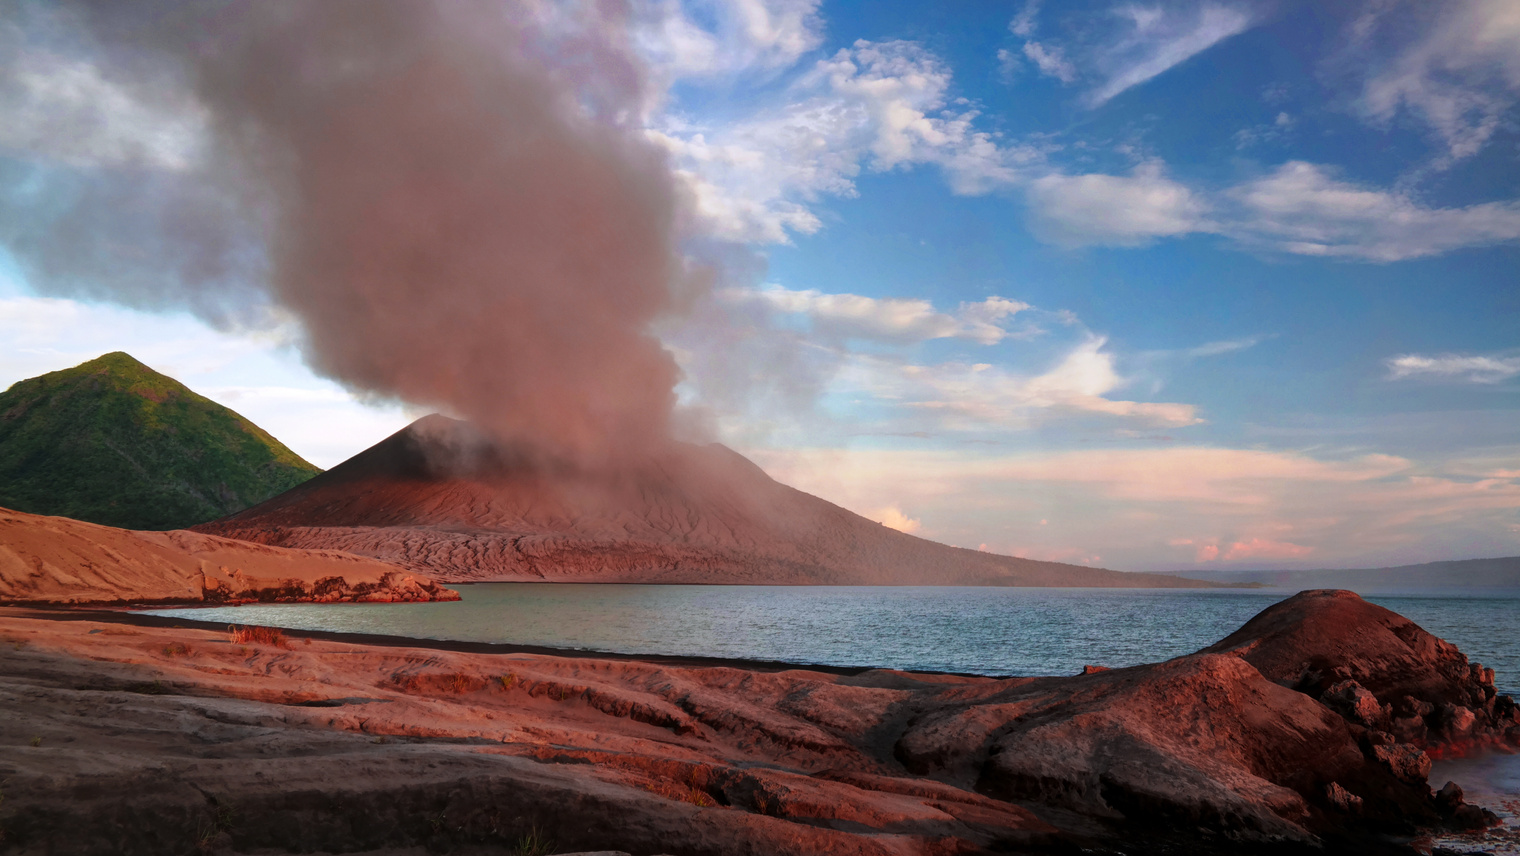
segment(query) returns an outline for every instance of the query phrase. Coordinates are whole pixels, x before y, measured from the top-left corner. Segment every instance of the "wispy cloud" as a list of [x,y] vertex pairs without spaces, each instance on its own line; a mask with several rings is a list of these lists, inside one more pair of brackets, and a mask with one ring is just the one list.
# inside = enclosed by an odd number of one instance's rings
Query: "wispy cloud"
[[1027,38],[1033,35],[1037,28],[1037,18],[1042,4],[1041,0],[1028,0],[1023,7],[1009,23],[1009,31],[1015,35]]
[[1417,377],[1430,377],[1447,380],[1484,384],[1498,383],[1520,375],[1520,356],[1509,354],[1477,355],[1462,355],[1448,354],[1433,356],[1406,354],[1387,359],[1391,379],[1403,379]]
[[1295,254],[1387,262],[1435,255],[1459,248],[1489,245],[1520,240],[1520,202],[1494,202],[1454,208],[1430,208],[1401,193],[1372,188],[1336,179],[1326,167],[1295,160],[1258,179],[1246,183],[1226,193],[1244,209],[1230,231],[1241,240]]
[[1238,352],[1252,348],[1271,337],[1264,335],[1257,335],[1231,340],[1219,340],[1184,350],[1180,353],[1189,358],[1203,358]]
[[[1088,108],[1098,107],[1125,91],[1154,78],[1215,45],[1254,26],[1257,18],[1248,7],[1210,2],[1161,5],[1122,4],[1105,14],[1085,17],[1070,41],[1048,36],[1035,40],[1041,3],[1029,2],[1009,23],[1009,32],[1023,39],[1022,52],[1043,75],[1071,85],[1084,77],[1096,81],[1083,99]],[[1006,50],[998,52],[1005,62],[1013,56]]]
[[1150,160],[1125,177],[1098,173],[1071,175],[1054,172],[1026,182],[1034,233],[1044,241],[1064,246],[1141,246],[1160,238],[1206,233],[1222,234],[1247,247],[1299,255],[1384,263],[1433,256],[1461,249],[1520,242],[1520,201],[1494,202],[1441,209],[1424,205],[1406,193],[1363,185],[1337,178],[1329,167],[1291,160],[1262,176],[1222,190],[1195,189],[1167,176],[1161,164]]
[[791,290],[774,284],[763,288],[729,289],[723,296],[730,301],[758,303],[774,311],[803,317],[817,336],[827,339],[859,338],[902,343],[918,342],[946,338],[966,339],[985,345],[995,344],[1010,335],[1007,325],[1017,314],[1030,308],[1029,304],[996,296],[975,303],[962,303],[954,312],[939,312],[928,299],[874,298],[852,294],[833,294],[812,290]]
[[1186,403],[1132,401],[1111,396],[1127,382],[1117,371],[1103,337],[1088,337],[1065,352],[1056,364],[1041,373],[1031,375],[988,363],[949,362],[925,365],[877,355],[853,354],[840,373],[840,384],[848,391],[893,405],[891,417],[903,430],[914,427],[953,432],[973,431],[1018,432],[1038,423],[1085,418],[1093,418],[1142,427],[1183,427],[1202,423],[1195,406]]
[[642,52],[656,73],[668,78],[697,77],[745,72],[753,74],[788,67],[821,44],[823,37],[823,21],[818,9],[822,0],[707,0],[694,5],[701,9],[702,23],[690,16],[680,0],[652,0],[637,7],[641,14],[635,34]]
[[1030,181],[1027,191],[1035,230],[1046,241],[1066,246],[1100,245],[1139,246],[1158,238],[1214,230],[1207,219],[1208,207],[1201,197],[1182,184],[1167,177],[1160,163],[1146,162],[1128,176],[1097,174],[1072,175],[1052,173]]
[[1065,56],[1063,50],[1058,46],[1048,46],[1036,41],[1027,41],[1022,48],[1024,55],[1034,63],[1042,75],[1055,78],[1066,84],[1076,82],[1078,75],[1076,68]]
[[1520,5],[1510,0],[1463,0],[1434,4],[1407,0],[1380,4],[1357,22],[1359,41],[1366,41],[1379,27],[1390,31],[1392,39],[1405,32],[1415,33],[1395,49],[1390,60],[1359,61],[1357,65],[1375,70],[1366,77],[1358,104],[1366,116],[1385,124],[1405,109],[1428,125],[1446,146],[1449,160],[1472,156],[1488,142],[1520,92]]
[[951,72],[945,61],[912,42],[858,42],[815,64],[790,85],[791,101],[761,109],[751,117],[715,129],[670,121],[651,134],[668,148],[696,198],[698,212],[710,234],[729,240],[760,243],[785,243],[790,233],[812,234],[822,226],[813,208],[824,196],[854,196],[856,177],[864,170],[881,172],[921,165],[939,166],[955,193],[974,194],[1017,182],[1023,167],[1037,160],[1040,152],[1030,147],[1006,145],[991,132],[976,128],[977,109],[950,96]]
[[1221,42],[1250,28],[1256,23],[1255,15],[1245,7],[1204,3],[1192,6],[1120,6],[1116,12],[1124,24],[1118,39],[1095,51],[1095,59],[1106,73],[1106,78],[1087,98],[1089,106],[1099,106],[1126,90],[1150,80]]

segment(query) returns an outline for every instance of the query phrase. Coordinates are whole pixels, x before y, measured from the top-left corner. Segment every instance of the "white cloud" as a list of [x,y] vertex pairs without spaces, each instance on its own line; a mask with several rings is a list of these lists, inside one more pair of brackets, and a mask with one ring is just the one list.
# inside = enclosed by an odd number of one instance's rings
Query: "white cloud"
[[1011,83],[1021,67],[1021,62],[1016,53],[1004,48],[1000,48],[996,55],[998,62],[999,75],[1001,80],[1006,83]]
[[[1103,350],[1105,339],[1091,336],[1067,352],[1058,363],[1044,373],[1030,376],[987,363],[950,362],[930,365],[907,363],[872,355],[852,355],[841,374],[840,382],[849,389],[918,413],[918,420],[929,419],[935,431],[1020,430],[1036,422],[1095,416],[1145,426],[1184,427],[1202,422],[1192,404],[1128,401],[1106,397],[1126,383],[1114,368],[1112,355]],[[897,418],[913,421],[899,412]]]
[[1235,542],[1227,546],[1220,560],[1225,562],[1249,559],[1258,560],[1270,560],[1299,559],[1307,556],[1315,551],[1314,547],[1252,536],[1249,540]]
[[875,519],[883,525],[901,532],[912,534],[921,528],[921,520],[909,518],[901,509],[894,505],[879,510],[872,515],[870,519]]
[[1071,175],[1053,173],[1031,181],[1027,190],[1036,232],[1044,240],[1066,246],[1097,244],[1140,246],[1156,238],[1214,229],[1207,220],[1208,206],[1195,192],[1165,176],[1160,163],[1148,162],[1137,167],[1130,177],[1099,174]]
[[1015,35],[1027,38],[1033,35],[1037,28],[1037,18],[1042,4],[1041,0],[1028,0],[1025,5],[1009,23],[1009,31]]
[[774,65],[791,64],[805,53],[817,47],[822,42],[822,20],[817,11],[822,0],[729,0],[718,4],[720,8],[727,8],[739,23],[747,43],[761,50],[768,63]]
[[1099,106],[1124,91],[1149,80],[1219,43],[1252,27],[1256,19],[1249,9],[1203,2],[1196,6],[1147,7],[1136,5],[1121,6],[1116,11],[1126,25],[1118,40],[1096,47],[1092,52],[1096,64],[1106,72],[1106,80],[1088,95],[1089,106]]
[[1203,358],[1241,351],[1253,347],[1270,337],[1258,335],[1234,340],[1223,340],[1211,342],[1182,351],[1183,355],[1190,358]]
[[806,316],[814,333],[825,338],[859,338],[905,343],[945,338],[961,338],[987,345],[995,344],[1010,334],[1004,325],[1018,313],[1031,307],[1026,303],[995,296],[973,303],[964,303],[953,313],[938,312],[929,301],[921,299],[873,298],[851,294],[832,294],[811,290],[792,290],[773,285],[758,289],[731,289],[724,294],[728,300],[759,303],[775,311]]
[[1125,91],[1150,80],[1223,41],[1254,26],[1257,17],[1248,7],[1208,2],[1194,2],[1149,7],[1133,3],[1118,5],[1106,19],[1088,17],[1075,32],[1075,39],[1062,44],[1047,38],[1034,41],[1039,3],[1031,2],[1009,23],[1009,31],[1025,40],[1021,52],[1045,75],[1070,85],[1083,76],[1100,79],[1096,86],[1083,97],[1087,107],[1098,107]]
[[1520,375],[1520,356],[1500,355],[1477,355],[1467,356],[1451,354],[1432,356],[1406,354],[1391,358],[1387,362],[1393,379],[1401,379],[1419,376],[1433,376],[1439,378],[1486,384],[1497,383]]
[[1433,255],[1460,248],[1496,244],[1520,239],[1520,202],[1487,203],[1458,208],[1429,208],[1399,193],[1368,188],[1332,178],[1324,167],[1300,161],[1286,163],[1272,173],[1227,192],[1242,208],[1241,221],[1230,229],[1237,238],[1295,254],[1387,262]]
[[1297,119],[1285,112],[1279,112],[1271,123],[1260,124],[1237,131],[1234,136],[1236,147],[1242,149],[1262,143],[1281,141],[1288,136],[1297,124]]
[[1066,58],[1061,48],[1056,46],[1046,46],[1039,42],[1030,41],[1025,43],[1023,50],[1024,55],[1034,62],[1042,75],[1055,78],[1066,84],[1074,83],[1078,76],[1075,66]]
[[706,0],[693,4],[703,13],[700,17],[711,22],[711,28],[704,27],[690,16],[680,0],[651,0],[644,5],[636,37],[641,50],[656,72],[672,78],[705,76],[770,70],[788,67],[823,42],[823,22],[818,10],[821,0]]
[[[1070,247],[1093,245],[1142,246],[1157,239],[1203,232],[1224,234],[1245,245],[1294,254],[1386,263],[1520,239],[1520,202],[1492,202],[1456,208],[1431,208],[1400,192],[1362,186],[1336,178],[1327,167],[1301,161],[1286,162],[1265,176],[1214,192],[1193,188],[1168,176],[1160,161],[1144,161],[1128,175],[1051,171],[1044,150],[1032,145],[1011,145],[976,127],[977,110],[950,97],[951,71],[938,57],[909,42],[861,42],[816,64],[788,89],[793,100],[717,130],[692,127],[673,120],[652,135],[669,148],[692,194],[702,231],[725,240],[754,243],[786,243],[790,234],[813,234],[824,225],[815,209],[825,196],[853,197],[856,179],[863,170],[884,171],[922,165],[939,165],[955,193],[976,194],[999,188],[1023,188],[1028,202],[1032,229],[1042,241]],[[1146,56],[1175,58],[1215,36],[1249,25],[1251,16],[1232,7],[1204,5],[1192,16],[1127,6],[1132,41],[1146,42]],[[1296,124],[1292,116],[1281,111],[1272,123],[1236,135],[1241,145],[1282,136]]]
[[0,44],[0,56],[8,52],[11,58],[0,65],[0,149],[30,157],[57,161],[75,167],[139,165],[172,170],[189,169],[198,159],[206,137],[204,111],[192,102],[154,103],[110,80],[94,64],[51,53]]
[[1107,245],[1138,246],[1159,238],[1202,232],[1224,234],[1243,244],[1291,254],[1374,262],[1391,262],[1520,240],[1520,202],[1491,202],[1455,208],[1428,208],[1402,192],[1367,187],[1335,178],[1326,166],[1292,160],[1263,176],[1217,192],[1196,191],[1168,177],[1157,162],[1144,163],[1129,176],[1048,174],[1027,183],[1033,230],[1040,239],[1063,246]]
[[1520,5],[1511,0],[1456,0],[1429,5],[1423,3],[1385,4],[1378,14],[1359,21],[1363,33],[1384,19],[1403,26],[1411,19],[1418,21],[1415,38],[1403,45],[1393,58],[1366,79],[1359,105],[1371,119],[1386,123],[1402,110],[1409,110],[1427,124],[1442,139],[1451,158],[1464,158],[1477,152],[1489,140],[1520,90]]
[[728,240],[762,243],[785,243],[788,233],[812,233],[822,225],[812,208],[823,196],[852,196],[861,170],[886,171],[920,165],[937,165],[945,172],[954,193],[975,194],[1016,182],[1021,167],[1039,158],[1035,150],[1003,146],[991,133],[975,129],[976,109],[949,98],[951,71],[942,60],[912,42],[858,42],[815,64],[787,90],[791,100],[720,128],[696,127],[672,120],[650,134],[669,149],[696,202],[697,212],[709,234]]

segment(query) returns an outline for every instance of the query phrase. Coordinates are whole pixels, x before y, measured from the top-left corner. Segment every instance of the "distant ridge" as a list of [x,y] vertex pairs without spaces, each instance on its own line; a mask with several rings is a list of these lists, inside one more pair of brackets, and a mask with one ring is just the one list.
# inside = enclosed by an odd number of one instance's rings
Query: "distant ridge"
[[1520,557],[1493,558],[1441,561],[1420,564],[1380,568],[1299,570],[1287,571],[1186,571],[1190,577],[1228,583],[1258,583],[1268,586],[1303,589],[1316,588],[1338,588],[1360,591],[1408,589],[1520,588]]
[[113,352],[74,367],[18,382],[0,394],[0,506],[34,514],[61,516],[116,527],[141,530],[180,529],[237,511],[291,488],[320,472],[252,422],[146,366],[124,352]]
[[442,581],[533,580],[654,583],[1180,587],[1201,585],[1196,581],[1024,559],[947,546],[904,534],[775,481],[744,457],[720,445],[674,444],[666,454],[613,471],[589,471],[535,457],[528,449],[492,444],[465,423],[430,415],[314,479],[247,511],[195,528],[199,531],[281,546],[342,550],[405,565]]

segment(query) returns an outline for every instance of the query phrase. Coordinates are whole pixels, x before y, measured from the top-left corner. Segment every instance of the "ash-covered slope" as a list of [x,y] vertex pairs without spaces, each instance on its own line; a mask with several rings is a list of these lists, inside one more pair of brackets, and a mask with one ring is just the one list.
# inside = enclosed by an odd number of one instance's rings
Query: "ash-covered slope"
[[1200,584],[1175,577],[1127,573],[996,555],[946,546],[898,532],[777,482],[745,458],[720,445],[675,444],[665,455],[615,470],[587,470],[486,441],[465,423],[430,415],[326,473],[260,505],[197,528],[205,532],[281,546],[345,550],[406,565],[447,581],[528,580],[689,583],[985,585],[1174,587]]

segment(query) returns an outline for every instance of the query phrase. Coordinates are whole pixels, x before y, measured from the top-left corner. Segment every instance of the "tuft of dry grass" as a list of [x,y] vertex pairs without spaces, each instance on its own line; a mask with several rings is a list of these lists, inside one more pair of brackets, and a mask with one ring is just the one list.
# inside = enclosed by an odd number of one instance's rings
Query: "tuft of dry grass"
[[487,678],[461,673],[424,673],[418,674],[393,676],[390,682],[396,689],[402,692],[415,695],[436,696],[447,694],[460,695],[485,690],[491,684]]
[[663,779],[656,779],[638,783],[639,787],[647,791],[667,799],[684,802],[703,808],[715,807],[717,803],[709,793],[696,786]]
[[194,653],[192,648],[180,642],[171,642],[162,649],[164,655],[169,657],[182,656],[190,656]]
[[716,804],[709,794],[695,787],[690,787],[682,799],[699,807],[714,807]]
[[281,629],[261,626],[244,626],[230,625],[229,630],[232,643],[241,645],[246,644],[257,644],[286,649],[291,648],[290,642]]

